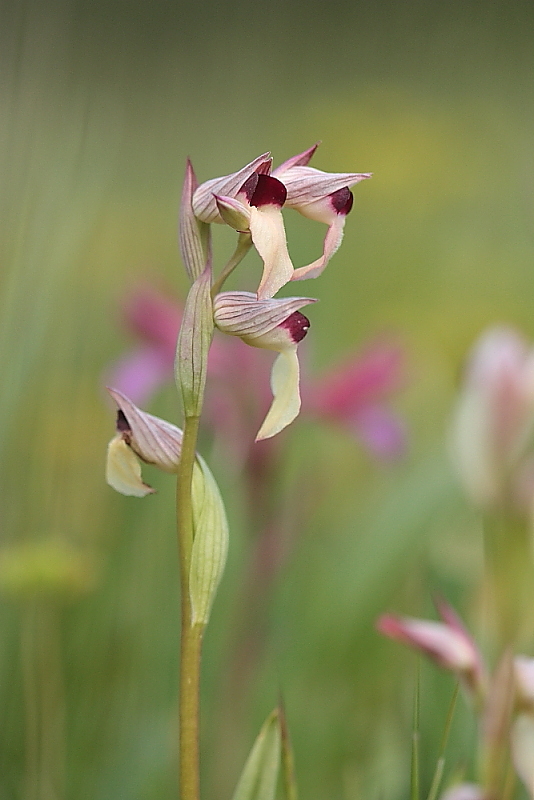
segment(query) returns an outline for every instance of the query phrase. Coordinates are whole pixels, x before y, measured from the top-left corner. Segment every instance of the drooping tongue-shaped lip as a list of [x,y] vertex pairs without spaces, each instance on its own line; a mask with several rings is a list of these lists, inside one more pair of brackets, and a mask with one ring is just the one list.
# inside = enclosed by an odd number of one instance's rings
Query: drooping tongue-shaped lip
[[268,205],[273,205],[278,207],[282,207],[286,201],[287,191],[283,183],[270,175],[254,173],[243,185],[240,190],[240,194],[243,192],[250,206],[260,207]]
[[306,335],[310,326],[310,321],[305,315],[298,311],[295,311],[280,325],[287,330],[292,340],[295,344],[299,343]]

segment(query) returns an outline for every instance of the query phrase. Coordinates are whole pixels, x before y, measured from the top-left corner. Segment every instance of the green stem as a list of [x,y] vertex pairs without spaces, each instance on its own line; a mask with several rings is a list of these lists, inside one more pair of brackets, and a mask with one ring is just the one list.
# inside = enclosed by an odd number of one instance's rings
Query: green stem
[[484,523],[485,576],[487,599],[487,608],[490,636],[499,657],[508,646],[515,648],[529,643],[534,631],[534,568],[529,524],[525,519],[518,517],[505,505],[487,516]]
[[238,265],[249,251],[252,245],[252,239],[250,233],[239,233],[238,242],[235,251],[221,272],[221,273],[214,283],[211,292],[213,298],[221,289],[224,283],[231,273]]
[[38,681],[36,673],[35,654],[36,649],[35,636],[36,624],[35,620],[36,612],[35,603],[31,602],[24,608],[21,624],[21,655],[25,713],[25,742],[26,774],[25,778],[26,788],[25,794],[26,800],[38,800],[39,788],[39,698]]
[[199,774],[199,696],[202,637],[204,626],[191,626],[191,608],[189,588],[189,577],[193,539],[192,478],[196,454],[196,446],[199,423],[199,417],[188,417],[185,421],[180,463],[177,482],[177,521],[180,562],[181,614],[180,684],[179,693],[179,764],[180,800],[200,800]]

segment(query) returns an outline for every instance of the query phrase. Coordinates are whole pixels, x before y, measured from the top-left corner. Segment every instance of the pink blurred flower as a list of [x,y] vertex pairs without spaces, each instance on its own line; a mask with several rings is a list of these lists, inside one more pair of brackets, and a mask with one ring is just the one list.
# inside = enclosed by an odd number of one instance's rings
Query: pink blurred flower
[[[302,381],[302,412],[311,417],[343,426],[375,456],[384,459],[399,457],[406,449],[406,431],[402,420],[388,405],[389,399],[401,388],[404,381],[404,356],[401,347],[388,341],[379,341],[367,346],[362,353],[348,358],[345,362],[317,377],[304,377]],[[172,380],[176,343],[182,315],[180,304],[146,283],[132,291],[126,298],[122,311],[123,325],[140,340],[140,344],[111,365],[105,376],[105,383],[113,386],[143,407],[161,387]],[[272,362],[234,336],[220,336],[216,335],[210,350],[208,366],[210,378],[206,399],[206,417],[235,447],[246,448],[268,410],[271,396],[269,381]]]
[[378,341],[367,345],[363,352],[348,358],[341,364],[308,383],[307,387],[303,387],[303,410],[318,418],[336,423],[351,431],[371,453],[380,458],[395,458],[405,453],[407,442],[407,434],[404,422],[386,403],[401,388],[405,380],[404,354],[399,345],[388,341]]
[[126,296],[122,310],[122,323],[141,343],[129,353],[122,356],[110,366],[105,377],[105,383],[115,387],[132,400],[137,405],[144,406],[161,387],[172,379],[177,339],[182,317],[182,309],[179,304],[148,284],[142,284]]
[[437,607],[443,622],[403,617],[388,614],[380,617],[377,622],[377,630],[392,639],[408,645],[426,655],[443,668],[455,672],[470,692],[476,697],[482,694],[486,682],[481,656],[475,643],[452,608],[443,601],[437,601]]

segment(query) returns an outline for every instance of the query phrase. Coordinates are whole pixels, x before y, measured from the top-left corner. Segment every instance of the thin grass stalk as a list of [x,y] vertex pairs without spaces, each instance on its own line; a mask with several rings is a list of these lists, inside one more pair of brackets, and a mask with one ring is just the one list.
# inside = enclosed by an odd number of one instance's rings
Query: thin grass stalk
[[445,764],[445,752],[450,733],[457,700],[459,692],[459,681],[455,687],[451,700],[448,711],[436,766],[427,800],[436,800],[443,775]]

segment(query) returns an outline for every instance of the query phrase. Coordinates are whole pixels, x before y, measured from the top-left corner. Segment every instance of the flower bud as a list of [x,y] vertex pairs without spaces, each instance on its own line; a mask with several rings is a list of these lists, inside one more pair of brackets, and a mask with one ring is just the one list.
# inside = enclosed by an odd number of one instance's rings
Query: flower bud
[[517,470],[534,426],[534,353],[528,349],[526,342],[514,331],[504,328],[494,328],[487,331],[476,344],[470,359],[453,420],[451,443],[453,457],[464,488],[473,503],[485,509],[499,501],[515,488],[509,483],[517,478]]
[[242,203],[238,200],[229,197],[219,196],[215,196],[217,207],[222,218],[226,224],[240,232],[245,232],[249,231],[250,223],[250,210]]
[[193,196],[198,184],[190,161],[187,160],[186,170],[180,208],[179,225],[179,241],[182,258],[188,275],[191,281],[195,281],[203,271],[211,257],[211,242],[209,224],[197,218],[194,213],[192,204]]
[[200,416],[205,388],[208,356],[213,330],[213,314],[211,296],[211,269],[209,265],[192,286],[187,298],[176,351],[175,370],[176,383],[182,396],[185,416],[190,417]]
[[194,535],[190,566],[189,587],[192,611],[191,624],[207,624],[212,604],[225,567],[228,548],[228,524],[223,501],[215,479],[203,459],[199,455],[193,471],[192,494]]

